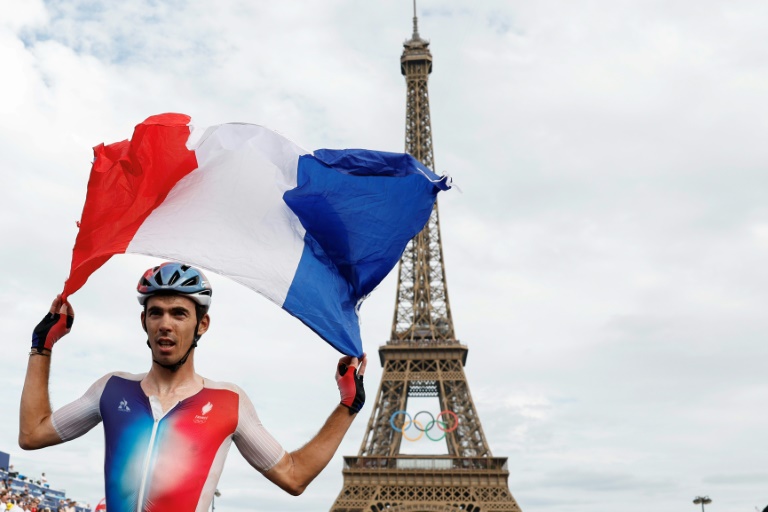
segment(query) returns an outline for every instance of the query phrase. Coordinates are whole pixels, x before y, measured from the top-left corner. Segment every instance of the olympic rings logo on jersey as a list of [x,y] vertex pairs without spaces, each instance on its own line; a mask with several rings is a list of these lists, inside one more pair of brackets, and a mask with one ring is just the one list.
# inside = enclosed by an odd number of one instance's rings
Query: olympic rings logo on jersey
[[[424,435],[432,441],[439,441],[443,439],[447,433],[453,432],[458,426],[458,417],[456,413],[449,410],[445,410],[439,413],[436,419],[429,411],[421,411],[417,413],[411,418],[410,414],[404,410],[398,410],[391,415],[389,423],[393,430],[402,433],[404,439],[411,441],[419,441]],[[405,433],[413,426],[420,434],[410,437]],[[443,434],[439,437],[432,437],[429,432],[435,427]],[[430,419],[424,424],[418,419],[422,415],[428,415]],[[399,416],[405,417],[398,422]],[[399,427],[397,423],[403,423]]]

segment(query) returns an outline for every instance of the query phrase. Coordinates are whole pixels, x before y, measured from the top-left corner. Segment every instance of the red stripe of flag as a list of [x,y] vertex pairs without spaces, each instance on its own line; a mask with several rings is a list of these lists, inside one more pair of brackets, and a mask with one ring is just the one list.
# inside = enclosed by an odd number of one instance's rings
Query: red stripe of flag
[[90,275],[107,261],[114,254],[124,253],[139,228],[153,210],[163,202],[175,184],[198,167],[194,152],[187,149],[186,144],[190,134],[189,115],[170,113],[150,117],[135,127],[132,139],[108,145],[100,144],[93,149],[95,158],[90,175],[85,203],[74,248],[70,273],[63,291],[64,299],[82,287]]

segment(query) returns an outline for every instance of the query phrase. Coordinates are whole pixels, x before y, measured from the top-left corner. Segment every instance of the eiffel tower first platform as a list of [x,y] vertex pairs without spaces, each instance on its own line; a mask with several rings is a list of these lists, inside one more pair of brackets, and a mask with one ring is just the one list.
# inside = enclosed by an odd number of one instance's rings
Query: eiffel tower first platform
[[[464,370],[468,351],[455,337],[446,283],[437,202],[427,225],[408,245],[400,262],[396,304],[390,340],[378,349],[383,370],[381,382],[358,456],[344,458],[343,487],[330,511],[337,512],[455,512],[461,510],[471,512],[519,512],[520,508],[509,490],[506,458],[492,456],[471,396]],[[404,44],[400,69],[406,80],[407,94],[405,149],[429,168],[434,169],[432,138],[427,78],[433,68],[429,43],[419,36],[414,0],[413,35]],[[448,455],[401,455],[401,444],[404,434],[407,440],[435,431],[433,439],[444,434]],[[438,397],[441,412],[436,418],[419,412],[413,419],[405,413],[409,397]],[[406,429],[410,423],[422,431]]]

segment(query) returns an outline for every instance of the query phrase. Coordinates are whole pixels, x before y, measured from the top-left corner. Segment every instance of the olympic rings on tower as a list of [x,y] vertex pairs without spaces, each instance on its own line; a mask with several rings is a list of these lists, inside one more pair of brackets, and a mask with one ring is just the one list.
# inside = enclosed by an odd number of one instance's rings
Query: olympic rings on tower
[[[410,414],[404,410],[398,410],[391,415],[389,423],[392,429],[403,434],[403,438],[409,441],[418,441],[426,434],[427,438],[433,441],[439,441],[445,438],[446,433],[453,432],[458,426],[458,417],[456,413],[449,410],[445,410],[439,413],[436,418],[428,411],[420,411],[411,418]],[[420,432],[416,437],[408,437],[406,432],[412,425]],[[442,436],[435,438],[430,435],[430,432],[435,425],[443,433]],[[428,415],[430,419],[425,425],[418,419],[420,415]],[[398,427],[395,419],[402,415],[406,418],[402,422],[402,426]],[[450,421],[449,416],[453,418]],[[450,423],[452,425],[447,428]]]

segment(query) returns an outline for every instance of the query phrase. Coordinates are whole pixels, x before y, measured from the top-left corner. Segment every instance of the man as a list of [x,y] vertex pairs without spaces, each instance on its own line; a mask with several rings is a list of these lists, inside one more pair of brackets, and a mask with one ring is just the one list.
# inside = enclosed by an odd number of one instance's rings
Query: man
[[316,436],[301,449],[288,454],[262,425],[250,400],[242,389],[233,384],[212,381],[194,373],[194,354],[198,341],[210,326],[209,309],[212,291],[206,277],[195,268],[177,263],[165,263],[146,271],[138,285],[139,301],[143,306],[141,321],[152,356],[150,372],[138,375],[120,372],[110,373],[95,382],[81,398],[53,412],[49,404],[48,382],[52,349],[55,342],[68,333],[74,320],[73,308],[59,296],[54,300],[49,313],[35,329],[21,403],[19,444],[24,449],[36,449],[75,439],[103,420],[105,432],[105,480],[107,507],[110,512],[137,511],[183,511],[205,510],[209,507],[232,440],[245,459],[271,481],[293,495],[299,495],[329,462],[364,401],[363,379],[367,358],[342,357],[338,364],[336,378],[341,394],[341,401]]

